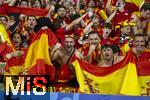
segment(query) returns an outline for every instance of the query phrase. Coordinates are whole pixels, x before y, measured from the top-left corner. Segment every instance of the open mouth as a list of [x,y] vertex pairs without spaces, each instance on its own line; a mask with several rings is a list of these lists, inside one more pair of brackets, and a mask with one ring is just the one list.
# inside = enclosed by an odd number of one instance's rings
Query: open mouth
[[107,57],[109,57],[109,54],[104,55]]
[[21,43],[18,42],[14,42],[14,45],[19,45]]
[[30,23],[30,26],[33,26],[33,23]]

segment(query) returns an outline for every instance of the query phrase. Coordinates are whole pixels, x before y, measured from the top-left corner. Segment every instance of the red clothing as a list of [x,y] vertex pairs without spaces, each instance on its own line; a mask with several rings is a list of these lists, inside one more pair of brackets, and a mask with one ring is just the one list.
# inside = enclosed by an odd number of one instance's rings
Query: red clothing
[[[98,59],[96,58],[99,58],[101,54],[99,49],[95,49],[92,53],[92,63],[91,64],[97,65],[97,61]],[[80,47],[80,51],[84,54],[82,55],[87,56],[89,51],[89,45],[86,45],[81,48]]]
[[36,33],[34,32],[30,34],[29,33],[30,37],[29,40],[27,40],[29,46],[32,42],[32,39],[35,37]]
[[59,72],[58,77],[58,82],[67,82],[73,78],[71,77],[73,77],[70,69],[69,68],[68,64],[65,64],[61,66],[58,72]]
[[113,25],[115,26],[120,22],[127,20],[129,20],[131,16],[131,12],[127,11],[129,10],[124,10],[123,12],[119,12],[119,10],[113,20]]
[[55,34],[58,40],[62,43],[63,43],[64,39],[65,31],[66,33],[66,28],[65,27],[61,27],[63,28],[58,28],[60,29],[56,30]]
[[7,42],[3,42],[5,43],[1,43],[0,46],[0,56],[4,58],[2,59],[5,59],[6,54],[14,51],[13,50],[11,47],[12,46],[7,45]]
[[125,10],[130,10],[130,14],[131,13],[139,11],[139,7],[137,7],[134,3],[128,2],[126,2],[125,6]]
[[110,37],[107,39],[102,39],[101,41],[101,45],[108,44],[114,44],[116,42],[111,38]]
[[81,35],[82,37],[83,31],[84,30],[80,28],[75,30],[66,31],[66,28],[64,27],[61,28],[59,28],[55,33],[57,34],[55,34],[58,40],[60,40],[63,46],[64,39],[65,37],[64,38],[65,34],[74,34],[75,38],[77,35],[77,39],[75,39],[75,47],[78,48],[80,47],[80,44],[78,43],[78,39]]
[[[74,79],[73,72],[70,68],[69,66],[71,66],[67,63],[62,65],[61,65],[60,69],[59,67],[57,74],[56,72],[58,79],[58,84],[56,84],[57,87],[66,86],[66,83]],[[70,63],[74,61],[75,59],[75,55],[74,53],[69,61]]]
[[148,61],[150,61],[150,51],[146,50],[145,49],[139,57],[136,56],[136,58],[137,62]]

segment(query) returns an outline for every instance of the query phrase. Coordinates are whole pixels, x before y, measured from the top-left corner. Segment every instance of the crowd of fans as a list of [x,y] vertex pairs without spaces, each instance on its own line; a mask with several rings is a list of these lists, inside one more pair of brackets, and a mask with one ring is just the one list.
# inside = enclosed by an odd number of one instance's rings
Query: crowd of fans
[[[0,24],[2,24],[6,27],[8,35],[9,36],[14,47],[16,51],[12,51],[13,48],[10,47],[10,49],[4,52],[0,52],[0,63],[2,64],[7,63],[7,60],[13,57],[23,58],[20,56],[25,56],[28,49],[34,38],[39,30],[42,29],[44,30],[51,29],[57,38],[59,42],[49,50],[51,61],[58,71],[57,76],[57,82],[64,83],[62,84],[58,84],[63,86],[65,82],[65,85],[73,85],[78,86],[76,80],[75,71],[71,63],[71,61],[75,56],[89,63],[100,66],[104,67],[108,67],[121,61],[125,56],[129,52],[133,52],[136,60],[136,62],[145,61],[150,61],[150,6],[150,2],[143,0],[143,3],[139,6],[134,3],[123,0],[0,0],[0,6],[6,5],[14,7],[14,6],[19,7],[28,8],[43,9],[48,10],[47,16],[34,16],[22,14],[14,14],[4,15],[0,13]],[[0,40],[0,45],[4,45],[4,43],[1,35]],[[28,70],[26,68],[22,74],[28,74]]]

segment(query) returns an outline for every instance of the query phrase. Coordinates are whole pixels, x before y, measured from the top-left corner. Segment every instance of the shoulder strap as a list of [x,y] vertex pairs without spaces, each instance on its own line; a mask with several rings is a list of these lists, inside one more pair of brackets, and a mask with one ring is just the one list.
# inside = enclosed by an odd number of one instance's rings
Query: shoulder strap
[[69,64],[69,62],[71,58],[75,51],[75,47],[73,50],[73,51],[69,57],[66,63],[67,64]]

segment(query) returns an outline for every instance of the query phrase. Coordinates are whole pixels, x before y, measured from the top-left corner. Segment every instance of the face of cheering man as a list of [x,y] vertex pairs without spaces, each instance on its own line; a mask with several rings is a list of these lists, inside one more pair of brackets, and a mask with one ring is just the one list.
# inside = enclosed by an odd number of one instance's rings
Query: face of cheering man
[[1,23],[6,26],[7,26],[7,24],[8,20],[6,16],[0,16],[0,23]]
[[28,8],[28,2],[24,0],[22,1],[21,1],[19,6],[22,7],[26,8],[27,6]]
[[121,34],[123,34],[127,36],[130,36],[131,28],[131,26],[129,25],[127,26],[122,26],[121,29]]
[[104,39],[108,39],[111,32],[111,29],[107,28],[104,28],[103,30],[103,34],[102,35]]
[[95,3],[94,0],[90,0],[88,4],[88,7],[92,7],[91,8],[95,7]]
[[64,47],[67,53],[71,53],[74,48],[75,42],[73,37],[71,37],[67,36],[69,37],[65,37],[64,43]]
[[110,47],[104,47],[101,52],[102,52],[102,56],[104,60],[109,61],[111,61],[112,60],[114,55],[113,52],[112,48]]
[[27,21],[27,25],[29,29],[34,29],[35,27],[36,24],[37,26],[37,22],[35,17],[33,16],[28,16]]
[[58,9],[58,16],[62,18],[64,18],[66,15],[66,9],[63,7],[62,7]]
[[111,34],[112,30],[112,24],[110,23],[105,23],[104,26],[103,30],[102,28],[103,34],[102,35],[103,39],[108,39],[110,34]]
[[35,9],[36,8],[41,8],[41,1],[40,0],[36,0],[33,5]]
[[16,48],[20,48],[22,43],[22,41],[21,34],[17,33],[16,32],[12,38],[13,43]]
[[144,36],[135,36],[134,43],[134,45],[137,51],[141,51],[142,52],[145,48],[145,40]]
[[98,46],[100,42],[100,38],[98,34],[98,33],[95,32],[95,34],[93,31],[92,35],[90,32],[88,39],[90,45],[94,45],[96,48]]

